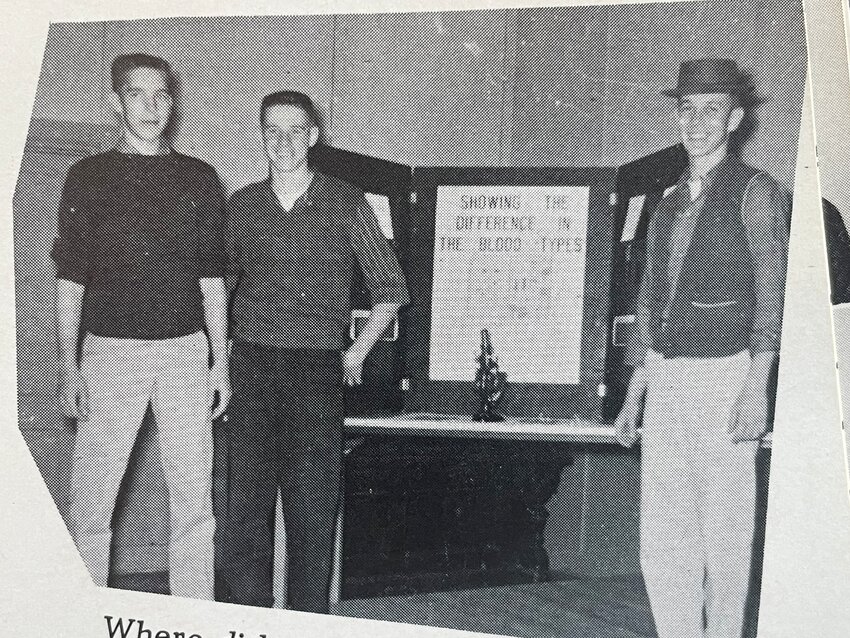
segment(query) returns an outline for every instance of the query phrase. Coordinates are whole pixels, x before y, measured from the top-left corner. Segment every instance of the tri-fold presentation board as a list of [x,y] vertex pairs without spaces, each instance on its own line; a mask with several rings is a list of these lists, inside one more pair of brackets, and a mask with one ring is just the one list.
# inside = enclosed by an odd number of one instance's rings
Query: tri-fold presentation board
[[[499,409],[507,416],[542,421],[571,418],[608,421],[616,411],[629,374],[627,350],[633,345],[633,302],[643,269],[647,217],[667,188],[677,180],[685,165],[685,156],[678,145],[621,167],[516,168],[410,167],[323,146],[313,154],[318,168],[363,188],[402,264],[413,302],[402,312],[400,326],[391,328],[367,365],[365,385],[349,403],[349,413],[422,412],[463,416],[476,411],[478,398],[473,388],[482,329],[488,329],[501,370],[507,373],[508,387]],[[352,292],[355,322],[360,322],[371,301],[360,277]]]

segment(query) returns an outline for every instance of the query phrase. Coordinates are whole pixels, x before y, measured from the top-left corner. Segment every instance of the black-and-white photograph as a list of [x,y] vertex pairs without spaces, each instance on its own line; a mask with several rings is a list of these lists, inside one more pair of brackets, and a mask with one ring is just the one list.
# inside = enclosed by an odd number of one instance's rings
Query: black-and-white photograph
[[[804,11],[800,0],[709,0],[698,2],[411,13],[172,18],[52,23],[13,202],[19,427],[92,581],[99,587],[521,637],[740,638],[757,635],[772,439],[792,203],[807,63]],[[138,619],[114,618],[114,635],[136,635]]]

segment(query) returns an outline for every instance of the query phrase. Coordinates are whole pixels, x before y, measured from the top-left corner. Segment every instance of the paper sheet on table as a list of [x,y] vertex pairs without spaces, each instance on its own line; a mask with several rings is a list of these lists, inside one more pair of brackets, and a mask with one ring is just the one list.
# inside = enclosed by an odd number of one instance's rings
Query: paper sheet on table
[[482,328],[489,329],[496,356],[513,383],[579,384],[580,374],[589,197],[588,186],[446,186],[439,186],[436,205],[432,313],[429,374],[432,380],[470,380],[474,378]]

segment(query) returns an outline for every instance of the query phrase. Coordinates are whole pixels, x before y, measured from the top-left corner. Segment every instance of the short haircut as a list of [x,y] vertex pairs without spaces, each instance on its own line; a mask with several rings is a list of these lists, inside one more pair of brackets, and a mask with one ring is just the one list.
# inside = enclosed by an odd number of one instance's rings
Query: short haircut
[[260,118],[261,124],[265,124],[265,117],[268,109],[277,105],[289,105],[298,107],[304,111],[313,126],[320,130],[321,127],[320,118],[317,110],[310,97],[303,93],[295,91],[280,91],[270,94],[263,98],[261,105]]
[[112,90],[118,93],[128,74],[138,68],[151,68],[157,70],[163,75],[168,92],[174,96],[176,83],[173,71],[168,62],[159,57],[143,53],[124,54],[115,58],[111,67]]

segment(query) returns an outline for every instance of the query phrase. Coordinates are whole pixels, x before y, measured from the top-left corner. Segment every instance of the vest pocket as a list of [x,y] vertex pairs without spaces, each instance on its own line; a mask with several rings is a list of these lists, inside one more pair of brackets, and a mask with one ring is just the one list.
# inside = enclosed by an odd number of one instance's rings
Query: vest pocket
[[747,307],[734,298],[712,302],[691,300],[682,318],[683,322],[677,341],[682,344],[686,352],[698,356],[724,356],[733,352],[737,352],[749,342],[749,333],[751,322],[751,317]]

